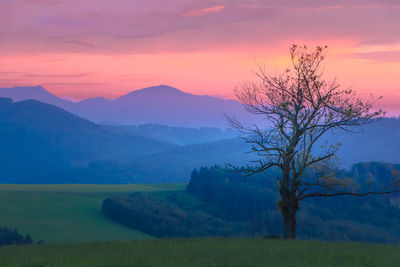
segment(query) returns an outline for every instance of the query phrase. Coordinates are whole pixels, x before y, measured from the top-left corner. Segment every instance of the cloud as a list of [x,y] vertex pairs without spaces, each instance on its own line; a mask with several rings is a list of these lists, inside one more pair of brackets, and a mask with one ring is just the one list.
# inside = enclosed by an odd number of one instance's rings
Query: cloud
[[376,45],[363,45],[356,48],[355,47],[355,52],[353,53],[353,57],[358,58],[368,59],[381,62],[400,62],[400,42],[395,42],[397,43],[380,44]]
[[382,44],[400,41],[400,10],[398,0],[339,0],[334,3],[320,0],[206,0],[200,1],[174,0],[120,0],[113,2],[106,0],[72,0],[68,1],[54,0],[0,0],[0,49],[3,54],[10,53],[109,53],[113,54],[126,53],[159,53],[175,51],[224,50],[228,46],[257,46],[291,42],[298,40],[318,40],[347,39],[362,44]]
[[224,9],[225,9],[225,6],[219,5],[214,6],[200,9],[193,9],[182,14],[182,16],[187,17],[200,16],[208,14],[218,13]]
[[400,63],[400,51],[386,51],[382,52],[378,52],[360,53],[353,54],[354,58],[367,59],[372,60],[378,62],[385,62]]
[[357,53],[368,53],[387,52],[400,51],[400,42],[396,43],[385,44],[375,45],[362,45],[355,49]]
[[48,5],[57,5],[62,4],[63,1],[61,0],[25,0],[23,1],[27,3],[27,4],[31,4]]
[[91,73],[77,73],[73,74],[25,74],[23,75],[27,78],[78,78],[87,77],[91,75]]

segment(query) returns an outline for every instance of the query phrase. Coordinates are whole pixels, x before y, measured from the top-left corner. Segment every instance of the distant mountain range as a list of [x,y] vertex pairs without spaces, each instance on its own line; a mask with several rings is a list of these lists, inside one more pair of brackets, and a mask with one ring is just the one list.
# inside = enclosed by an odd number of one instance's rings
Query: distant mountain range
[[175,88],[165,85],[161,85],[133,91],[113,100],[100,97],[87,99],[77,102],[65,100],[54,95],[40,86],[28,87],[0,88],[0,97],[7,97],[17,101],[32,99],[57,106],[76,115],[100,124],[121,125],[133,125],[150,123],[184,127],[214,127],[225,128],[229,126],[223,114],[229,114],[244,122],[255,120],[256,118],[249,114],[239,102],[232,100],[226,100],[215,97],[203,95],[195,95],[183,92]]
[[[0,98],[0,179],[0,183],[131,183],[187,181],[193,169],[216,164],[222,165],[226,163],[241,166],[253,156],[244,154],[250,149],[240,138],[232,138],[237,135],[230,130],[207,128],[195,128],[173,127],[151,124],[136,126],[106,126],[97,124],[73,114],[61,108],[34,100],[27,100],[15,102],[8,98]],[[382,161],[392,163],[400,163],[400,120],[387,118],[364,127],[364,132],[355,134],[341,131],[325,137],[330,143],[337,142],[343,143],[337,156],[342,160],[341,169],[357,162],[374,161]],[[54,101],[65,101],[43,91],[42,96]]]

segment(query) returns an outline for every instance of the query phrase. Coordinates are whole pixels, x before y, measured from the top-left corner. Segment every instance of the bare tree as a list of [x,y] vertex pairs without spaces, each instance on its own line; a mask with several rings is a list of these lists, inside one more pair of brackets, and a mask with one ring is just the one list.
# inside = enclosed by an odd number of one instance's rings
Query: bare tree
[[[258,154],[258,159],[247,166],[248,175],[265,171],[272,167],[280,168],[281,176],[277,178],[278,186],[281,199],[277,203],[283,219],[285,238],[294,240],[296,236],[296,215],[301,200],[312,197],[329,197],[345,195],[356,196],[363,196],[375,194],[385,194],[394,192],[399,184],[395,178],[389,186],[378,191],[372,191],[360,192],[359,186],[352,179],[335,177],[333,170],[337,159],[335,155],[338,149],[339,144],[329,144],[322,142],[322,136],[335,129],[342,129],[348,131],[355,131],[358,127],[376,120],[384,115],[382,111],[372,111],[373,105],[379,98],[372,98],[365,101],[360,98],[350,89],[342,89],[337,81],[327,82],[323,77],[323,63],[327,47],[318,47],[310,52],[306,46],[301,47],[294,45],[290,48],[291,68],[279,75],[268,75],[260,66],[257,75],[259,82],[255,83],[246,83],[235,89],[236,95],[250,113],[263,116],[269,124],[264,127],[254,125],[250,127],[246,126],[232,118],[228,118],[232,126],[245,134],[245,141],[253,146],[251,152]],[[324,143],[323,148],[316,153],[316,144],[320,145]],[[305,170],[313,169],[313,175],[306,175]]]

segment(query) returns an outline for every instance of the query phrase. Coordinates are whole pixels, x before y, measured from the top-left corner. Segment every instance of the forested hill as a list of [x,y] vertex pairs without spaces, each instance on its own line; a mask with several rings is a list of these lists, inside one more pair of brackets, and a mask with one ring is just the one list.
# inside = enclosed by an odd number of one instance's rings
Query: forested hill
[[[0,98],[0,141],[3,149],[0,154],[2,172],[0,178],[0,182],[55,183],[142,183],[188,181],[192,169],[207,166],[231,164],[242,167],[248,160],[254,159],[255,155],[245,154],[251,147],[240,138],[228,138],[237,134],[231,130],[223,130],[215,128],[190,128],[153,125],[125,126],[102,126],[81,118],[57,107],[32,100],[16,102],[6,98]],[[378,161],[393,163],[400,163],[400,120],[387,118],[364,127],[360,133],[338,132],[324,136],[331,143],[342,143],[338,153],[341,164],[339,168],[350,168],[352,164],[359,162]]]
[[174,127],[165,125],[155,124],[143,124],[139,125],[119,126],[104,126],[111,130],[119,132],[125,132],[136,135],[145,136],[164,141],[174,143],[180,145],[188,145],[206,143],[213,142],[225,139],[229,139],[233,138],[238,137],[239,133],[231,128],[223,129],[215,127],[202,127],[198,128],[180,127]]
[[[400,222],[400,212],[399,205],[400,195],[398,193],[388,195],[378,196],[358,197],[344,196],[329,198],[310,198],[301,202],[297,218],[297,228],[299,239],[314,239],[344,241],[400,243],[400,230],[398,226]],[[281,216],[276,206],[277,201],[280,196],[275,180],[276,171],[272,170],[248,178],[241,172],[233,172],[227,168],[214,167],[212,168],[203,168],[192,173],[190,182],[187,187],[187,191],[205,201],[211,206],[218,208],[218,215],[227,220],[236,221],[249,220],[256,231],[265,231],[273,235],[281,236],[283,227]],[[361,187],[360,191],[367,190],[366,186],[372,190],[388,186],[394,175],[398,175],[400,165],[373,162],[356,164],[348,171],[338,171],[337,176],[352,177]]]
[[113,133],[104,128],[84,119],[80,118],[57,107],[33,100],[29,100],[13,103],[11,99],[0,98],[0,144],[2,148],[0,152],[0,160],[1,178],[3,182],[8,181],[17,182],[19,179],[48,174],[53,171],[82,166],[86,166],[90,162],[96,160],[114,159],[123,162],[136,157],[171,149],[176,146],[169,143],[140,136]]

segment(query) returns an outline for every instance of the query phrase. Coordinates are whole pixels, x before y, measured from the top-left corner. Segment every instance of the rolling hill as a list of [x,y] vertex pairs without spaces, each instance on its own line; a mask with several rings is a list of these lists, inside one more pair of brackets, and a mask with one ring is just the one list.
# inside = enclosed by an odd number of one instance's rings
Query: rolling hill
[[154,154],[135,159],[123,166],[132,175],[133,179],[144,182],[146,177],[158,182],[171,182],[169,181],[181,182],[189,180],[191,171],[202,166],[212,166],[217,164],[223,166],[227,164],[242,165],[252,157],[244,153],[250,148],[239,138],[218,141],[201,144],[188,145],[180,147],[164,152]]
[[[54,173],[50,176],[43,177],[42,183],[100,183],[109,184],[171,182],[184,182],[188,180],[193,169],[205,166],[232,164],[240,167],[254,157],[252,154],[244,154],[251,148],[239,138],[233,138],[210,142],[174,147],[170,149],[137,157],[125,163],[117,161],[99,160],[92,162],[86,167],[69,169]],[[343,144],[337,153],[340,160],[338,168],[349,168],[354,164],[360,162],[379,161],[393,163],[399,163],[400,146],[398,141],[400,137],[400,119],[385,119],[370,125],[366,126],[363,132],[357,134],[345,132],[338,132],[327,137],[331,143],[339,142]],[[389,125],[391,130],[387,131]]]
[[230,139],[238,136],[238,132],[231,128],[224,129],[213,127],[190,128],[188,127],[172,127],[164,125],[154,124],[144,124],[140,125],[118,126],[103,126],[111,130],[119,132],[125,132],[136,135],[145,136],[155,139],[177,144],[178,145],[188,145],[212,142],[221,140],[226,139]]
[[[191,128],[162,126],[153,124],[137,126],[101,126],[72,114],[58,107],[33,100],[14,102],[10,99],[0,97],[0,143],[3,148],[0,158],[2,171],[0,181],[7,182],[42,183],[141,183],[187,181],[193,169],[205,166],[231,164],[241,166],[253,156],[243,154],[250,149],[240,138],[225,139],[235,135],[234,133],[212,128]],[[400,146],[398,141],[400,137],[400,119],[387,118],[366,126],[361,133],[338,132],[326,135],[326,139],[331,143],[339,142],[343,144],[338,153],[341,163],[340,168],[349,168],[353,163],[370,161],[399,162]],[[176,89],[154,88],[140,90],[114,101],[118,101],[121,108],[133,99],[144,97],[152,90],[162,98],[167,98],[170,94],[184,97],[188,96]],[[55,100],[43,90],[39,90],[43,98]],[[111,100],[94,99],[92,104],[96,105],[97,101],[107,103]],[[21,92],[18,97],[23,98]],[[106,108],[103,112],[110,112]],[[225,140],[215,140],[220,138]]]
[[67,112],[57,107],[34,100],[28,100],[13,103],[11,99],[0,98],[0,145],[2,149],[0,153],[0,164],[2,181],[24,179],[35,176],[47,174],[53,171],[66,169],[74,167],[86,166],[90,162],[96,160],[115,159],[123,162],[134,158],[171,149],[176,145],[170,143],[130,134],[112,132],[94,123]]
[[[118,181],[127,181],[144,183],[155,182],[188,181],[190,174],[193,169],[205,166],[232,164],[237,166],[241,166],[245,163],[254,158],[255,154],[244,154],[251,149],[241,138],[233,138],[217,141],[176,147],[170,150],[137,158],[121,166],[115,173],[119,173],[119,176],[112,176]],[[339,159],[338,167],[348,169],[354,164],[362,162],[378,161],[392,163],[400,163],[400,119],[393,119],[387,118],[364,127],[360,133],[352,133],[341,131],[328,134],[321,144],[326,140],[332,143],[342,143],[337,155]],[[111,173],[107,174],[110,178],[106,178],[103,171],[103,181],[111,180]],[[100,171],[96,169],[97,177],[100,177]],[[319,151],[319,146],[316,146],[315,153]],[[93,171],[86,169],[88,175]]]

